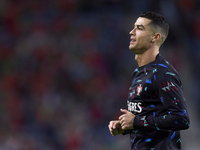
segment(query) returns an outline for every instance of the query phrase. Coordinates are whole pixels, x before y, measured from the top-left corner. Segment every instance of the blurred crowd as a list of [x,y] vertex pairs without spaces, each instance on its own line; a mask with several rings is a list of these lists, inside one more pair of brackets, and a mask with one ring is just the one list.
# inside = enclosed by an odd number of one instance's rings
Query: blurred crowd
[[200,73],[199,69],[200,65],[200,1],[196,0],[140,0],[136,1],[128,0],[100,0],[98,1],[86,0],[0,0],[0,120],[0,150],[7,150],[112,150],[129,149],[129,137],[118,136],[113,138],[109,133],[108,126],[109,121],[116,118],[120,115],[119,108],[126,108],[126,99],[128,95],[128,89],[131,83],[131,74],[137,65],[134,59],[134,55],[128,48],[130,39],[129,32],[133,27],[135,21],[141,12],[146,11],[154,11],[164,15],[170,25],[170,30],[168,39],[161,48],[161,53],[178,71],[182,79],[184,91],[191,119],[191,129],[184,134],[186,137],[191,136],[190,141],[183,136],[183,149],[188,150],[192,145],[194,150],[197,143],[192,140],[200,139],[198,128],[199,123],[198,116],[200,112],[198,108],[200,92]]

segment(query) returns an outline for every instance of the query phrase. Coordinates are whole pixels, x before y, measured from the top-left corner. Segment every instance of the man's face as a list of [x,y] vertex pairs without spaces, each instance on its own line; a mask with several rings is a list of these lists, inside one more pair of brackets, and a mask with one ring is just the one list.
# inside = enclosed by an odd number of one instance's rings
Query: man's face
[[151,20],[146,18],[140,17],[136,20],[133,30],[130,31],[131,39],[130,43],[129,48],[133,53],[137,54],[141,54],[143,53],[151,47],[152,41],[151,43],[153,36],[153,32],[149,24],[151,21]]

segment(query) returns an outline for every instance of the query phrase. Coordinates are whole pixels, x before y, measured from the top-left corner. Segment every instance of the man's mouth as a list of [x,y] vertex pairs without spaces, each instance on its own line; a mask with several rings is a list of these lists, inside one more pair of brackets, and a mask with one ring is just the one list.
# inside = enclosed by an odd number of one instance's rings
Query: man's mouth
[[135,39],[131,39],[130,43],[133,43],[137,41]]

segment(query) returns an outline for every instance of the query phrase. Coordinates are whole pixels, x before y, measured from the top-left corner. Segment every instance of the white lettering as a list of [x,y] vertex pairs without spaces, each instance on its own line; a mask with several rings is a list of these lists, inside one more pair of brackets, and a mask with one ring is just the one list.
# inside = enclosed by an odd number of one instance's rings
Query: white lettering
[[127,101],[128,109],[129,111],[133,111],[139,113],[143,112],[142,111],[142,106],[141,108],[142,103],[138,102],[140,103],[136,103]]

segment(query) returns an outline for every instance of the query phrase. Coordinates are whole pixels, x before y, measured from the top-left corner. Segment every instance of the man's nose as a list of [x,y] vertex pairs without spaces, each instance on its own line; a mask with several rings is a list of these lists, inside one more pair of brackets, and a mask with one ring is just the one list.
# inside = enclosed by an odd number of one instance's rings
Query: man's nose
[[129,33],[131,35],[135,35],[135,29],[136,28],[132,29]]

